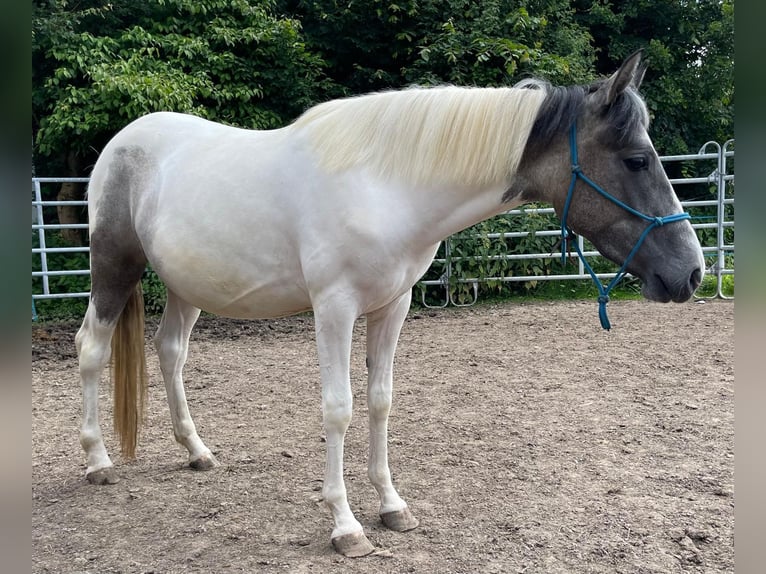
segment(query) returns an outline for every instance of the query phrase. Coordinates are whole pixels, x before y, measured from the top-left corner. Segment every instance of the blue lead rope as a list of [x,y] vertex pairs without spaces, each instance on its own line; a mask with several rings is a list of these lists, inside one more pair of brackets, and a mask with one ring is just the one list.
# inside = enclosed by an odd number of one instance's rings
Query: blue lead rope
[[561,227],[562,247],[561,259],[562,265],[566,266],[567,244],[569,236],[574,234],[567,226],[568,214],[577,180],[580,179],[598,193],[604,197],[630,213],[649,222],[623,263],[619,271],[605,288],[584,256],[577,240],[573,242],[578,256],[593,280],[599,292],[598,300],[599,306],[599,317],[602,328],[610,331],[611,327],[607,314],[606,305],[609,301],[609,293],[626,273],[627,266],[637,252],[650,231],[665,224],[692,218],[685,212],[662,217],[652,217],[641,213],[605,191],[601,187],[586,176],[579,167],[576,136],[576,124],[573,124],[570,131],[570,149],[572,164],[572,175],[562,215]]

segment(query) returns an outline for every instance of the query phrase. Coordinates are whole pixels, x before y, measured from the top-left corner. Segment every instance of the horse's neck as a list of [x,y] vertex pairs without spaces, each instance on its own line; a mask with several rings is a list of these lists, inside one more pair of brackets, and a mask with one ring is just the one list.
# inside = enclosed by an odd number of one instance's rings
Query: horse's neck
[[419,234],[424,242],[438,242],[453,234],[473,225],[519,205],[521,201],[513,200],[503,203],[503,195],[507,186],[491,186],[483,189],[470,189],[458,187],[432,187],[412,192],[415,194],[414,203],[423,223]]

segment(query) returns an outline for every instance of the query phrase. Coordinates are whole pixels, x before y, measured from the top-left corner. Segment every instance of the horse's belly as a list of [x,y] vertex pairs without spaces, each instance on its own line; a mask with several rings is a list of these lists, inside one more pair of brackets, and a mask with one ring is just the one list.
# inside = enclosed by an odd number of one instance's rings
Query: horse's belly
[[300,293],[294,292],[290,294],[289,290],[283,287],[272,291],[264,289],[246,295],[231,301],[222,301],[217,305],[208,304],[208,308],[200,307],[207,311],[220,316],[244,319],[264,319],[282,317],[296,314],[311,310],[311,305],[307,298]]
[[277,251],[265,251],[261,253],[240,253],[235,249],[211,250],[211,242],[177,242],[172,245],[162,245],[161,238],[148,255],[151,265],[168,288],[185,301],[208,312],[223,316],[239,318],[271,318],[295,314],[309,309],[311,305],[296,257],[290,253]]
[[299,313],[310,309],[311,305],[305,291],[288,282],[257,284],[241,281],[201,277],[191,283],[180,283],[175,279],[165,280],[169,288],[187,302],[208,312],[222,316],[247,319],[280,317]]

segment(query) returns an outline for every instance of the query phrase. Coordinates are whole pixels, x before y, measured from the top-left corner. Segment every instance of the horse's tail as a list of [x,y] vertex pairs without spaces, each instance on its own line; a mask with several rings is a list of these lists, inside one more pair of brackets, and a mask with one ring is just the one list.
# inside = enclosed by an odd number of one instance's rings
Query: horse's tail
[[147,382],[144,343],[144,302],[140,280],[129,298],[118,320],[112,340],[112,377],[114,385],[114,428],[120,439],[122,455],[127,458],[134,459],[139,429],[143,421],[146,400]]

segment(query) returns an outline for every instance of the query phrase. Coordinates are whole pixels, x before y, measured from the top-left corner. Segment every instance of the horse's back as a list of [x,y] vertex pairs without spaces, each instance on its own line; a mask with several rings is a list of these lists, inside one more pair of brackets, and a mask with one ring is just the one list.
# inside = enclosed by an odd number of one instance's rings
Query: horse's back
[[287,140],[284,130],[259,131],[232,127],[187,114],[168,112],[156,112],[137,119],[118,132],[105,147],[94,168],[89,188],[89,205],[92,226],[97,221],[100,206],[128,202],[133,220],[139,227],[144,219],[164,218],[169,225],[207,211],[224,218],[249,207],[248,203],[258,202],[261,206],[276,201],[281,193],[278,183],[289,185],[296,169],[284,159],[291,154],[285,147]]
[[166,284],[180,296],[195,305],[215,313],[233,316],[269,316],[290,314],[310,307],[300,275],[299,252],[294,240],[294,205],[285,189],[296,189],[296,169],[285,158],[291,155],[284,130],[262,131],[239,129],[185,114],[158,112],[137,119],[114,136],[102,153],[92,175],[89,192],[90,230],[128,218],[148,261]]
[[231,129],[191,115],[172,112],[155,112],[138,118],[119,131],[107,144],[101,153],[91,175],[88,193],[91,228],[97,221],[102,196],[106,193],[110,196],[104,204],[115,204],[119,195],[124,201],[129,195],[131,204],[135,201],[136,194],[145,194],[151,191],[158,192],[157,181],[168,177],[168,160],[175,154],[203,140],[208,140],[220,135],[221,131]]
[[[93,172],[94,179],[111,168],[123,168],[123,163],[127,161],[132,169],[146,169],[161,170],[166,178],[175,169],[188,171],[190,161],[196,159],[195,154],[204,157],[208,157],[217,150],[222,150],[222,157],[234,159],[229,151],[241,146],[243,141],[247,141],[248,145],[271,132],[248,130],[213,122],[193,115],[173,112],[155,112],[136,119],[121,130],[110,140],[101,153]],[[137,158],[142,158],[143,164]]]

